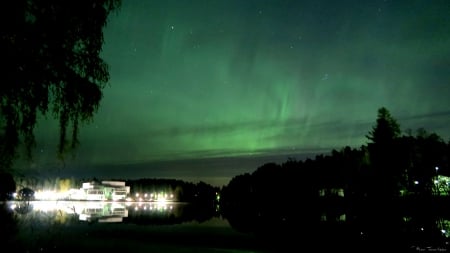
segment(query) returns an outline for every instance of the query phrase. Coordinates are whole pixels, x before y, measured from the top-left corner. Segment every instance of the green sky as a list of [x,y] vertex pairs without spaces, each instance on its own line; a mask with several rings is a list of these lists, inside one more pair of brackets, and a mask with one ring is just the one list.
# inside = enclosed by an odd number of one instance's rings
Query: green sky
[[[111,16],[105,31],[104,59],[110,65],[111,83],[105,90],[101,106],[92,123],[82,127],[80,135],[81,145],[75,160],[67,161],[66,166],[93,172],[100,167],[98,176],[121,175],[120,169],[113,173],[108,166],[124,168],[123,177],[184,177],[188,178],[220,177],[224,180],[239,173],[254,170],[258,164],[276,155],[278,160],[345,146],[359,147],[367,142],[365,135],[375,122],[378,108],[385,105],[399,122],[402,129],[424,127],[448,140],[450,136],[450,14],[450,1],[356,1],[254,1],[246,0],[162,1],[124,0],[122,8]],[[43,120],[38,129],[38,156],[33,166],[44,166],[54,160],[58,128]]]

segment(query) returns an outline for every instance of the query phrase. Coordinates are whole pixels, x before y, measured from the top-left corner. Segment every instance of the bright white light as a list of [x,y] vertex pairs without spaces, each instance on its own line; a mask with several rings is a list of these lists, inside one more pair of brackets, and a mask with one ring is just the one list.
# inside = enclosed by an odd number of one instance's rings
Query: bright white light
[[435,169],[437,171],[440,169],[436,166]]
[[57,200],[59,196],[59,194],[54,191],[37,191],[35,194],[35,199],[40,200]]
[[139,197],[139,193],[136,193],[135,196],[138,197]]
[[39,201],[34,203],[33,204],[33,209],[36,210],[42,211],[44,212],[48,212],[52,211],[57,210],[57,203],[52,201]]
[[446,230],[442,229],[441,231],[444,235],[446,232]]
[[414,184],[417,185],[419,184],[419,181],[414,181]]
[[166,210],[167,206],[167,203],[165,202],[158,202],[155,207],[154,209],[157,210],[162,211]]

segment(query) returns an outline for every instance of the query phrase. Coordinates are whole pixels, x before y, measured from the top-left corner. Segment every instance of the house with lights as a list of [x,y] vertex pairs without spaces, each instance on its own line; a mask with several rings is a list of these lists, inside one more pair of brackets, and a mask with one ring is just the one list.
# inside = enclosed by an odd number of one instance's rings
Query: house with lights
[[118,201],[125,200],[130,192],[130,186],[126,186],[124,181],[106,181],[96,182],[92,182],[87,182],[82,184],[82,188],[77,190],[73,190],[69,195],[69,199],[74,200],[102,201]]

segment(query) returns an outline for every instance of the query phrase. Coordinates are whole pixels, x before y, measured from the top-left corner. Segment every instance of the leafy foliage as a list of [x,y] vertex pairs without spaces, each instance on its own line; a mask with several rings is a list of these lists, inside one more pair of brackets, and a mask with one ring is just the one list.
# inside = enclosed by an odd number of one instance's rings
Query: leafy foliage
[[[53,116],[59,120],[60,130],[58,152],[60,156],[69,148],[74,148],[78,143],[78,138],[79,123],[89,121],[97,110],[102,96],[102,91],[109,79],[108,66],[99,56],[104,42],[102,30],[107,23],[107,18],[110,12],[118,8],[121,0],[77,1],[59,1],[55,0],[45,1],[20,0],[3,2],[3,12],[0,19],[2,34],[0,38],[0,45],[2,66],[1,73],[3,80],[0,90],[0,116],[1,138],[0,151],[3,158],[1,167],[10,167],[22,137],[26,148],[28,157],[31,157],[31,151],[35,143],[33,131],[35,127],[39,113],[46,115],[51,112]],[[67,140],[67,135],[69,124],[72,128],[71,135],[71,144]]]

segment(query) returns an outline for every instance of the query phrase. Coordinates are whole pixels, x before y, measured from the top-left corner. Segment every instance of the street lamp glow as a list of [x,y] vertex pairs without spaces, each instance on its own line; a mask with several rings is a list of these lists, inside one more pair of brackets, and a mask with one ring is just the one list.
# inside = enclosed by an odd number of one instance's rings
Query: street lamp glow
[[419,181],[414,181],[414,184],[417,185],[419,184]]

